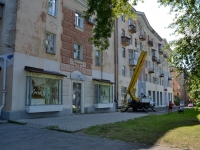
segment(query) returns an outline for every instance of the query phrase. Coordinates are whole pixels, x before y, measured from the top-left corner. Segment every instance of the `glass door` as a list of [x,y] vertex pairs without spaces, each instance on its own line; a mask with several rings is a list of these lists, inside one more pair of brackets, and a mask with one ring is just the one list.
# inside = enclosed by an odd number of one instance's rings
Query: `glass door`
[[74,81],[73,85],[73,89],[72,104],[72,113],[75,114],[80,114],[81,112],[81,83],[75,83]]

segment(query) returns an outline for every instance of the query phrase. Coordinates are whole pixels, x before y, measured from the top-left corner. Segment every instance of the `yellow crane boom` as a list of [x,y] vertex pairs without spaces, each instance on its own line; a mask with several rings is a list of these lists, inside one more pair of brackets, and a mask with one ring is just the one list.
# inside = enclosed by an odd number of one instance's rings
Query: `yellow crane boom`
[[127,95],[129,94],[133,100],[140,101],[136,96],[136,89],[134,87],[140,74],[141,70],[147,55],[147,52],[146,51],[142,51],[139,58],[133,74],[129,85],[123,101],[123,104],[125,108],[129,108],[128,102],[127,99]]

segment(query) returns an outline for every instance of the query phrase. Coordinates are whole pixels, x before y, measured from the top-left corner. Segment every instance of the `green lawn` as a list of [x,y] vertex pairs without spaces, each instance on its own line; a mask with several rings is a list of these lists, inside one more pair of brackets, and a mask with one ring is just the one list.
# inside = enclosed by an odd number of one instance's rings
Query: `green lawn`
[[200,149],[199,144],[200,146],[200,112],[193,109],[185,109],[185,114],[179,114],[175,112],[171,114],[157,115],[151,115],[135,119],[122,122],[115,123],[98,126],[94,126],[81,131],[84,133],[90,135],[100,136],[100,137],[119,140],[129,142],[133,142],[144,143],[150,145],[154,145],[154,144],[166,146],[171,146],[181,148],[187,148],[196,150]]

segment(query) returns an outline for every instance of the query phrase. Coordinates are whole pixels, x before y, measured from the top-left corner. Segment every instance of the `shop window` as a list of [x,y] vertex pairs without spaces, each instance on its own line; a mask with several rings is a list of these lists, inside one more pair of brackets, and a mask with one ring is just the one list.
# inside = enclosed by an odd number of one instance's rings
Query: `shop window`
[[30,106],[35,105],[61,105],[62,103],[62,81],[61,79],[51,78],[39,77],[31,76],[27,76],[27,101],[26,105]]
[[54,34],[48,33],[46,35],[46,52],[48,53],[55,54],[55,38],[56,36]]
[[96,104],[104,104],[113,103],[113,86],[110,84],[105,84],[101,83],[103,84],[94,84],[94,99],[95,97],[94,102]]
[[53,15],[51,16],[56,16],[56,4],[57,0],[48,0],[48,14]]

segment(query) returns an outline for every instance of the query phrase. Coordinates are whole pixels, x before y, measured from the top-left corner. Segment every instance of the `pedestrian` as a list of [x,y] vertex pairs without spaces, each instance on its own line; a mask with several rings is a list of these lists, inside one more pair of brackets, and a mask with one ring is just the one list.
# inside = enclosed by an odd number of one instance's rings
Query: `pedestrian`
[[173,104],[171,100],[169,103],[169,113],[172,113],[172,110]]

